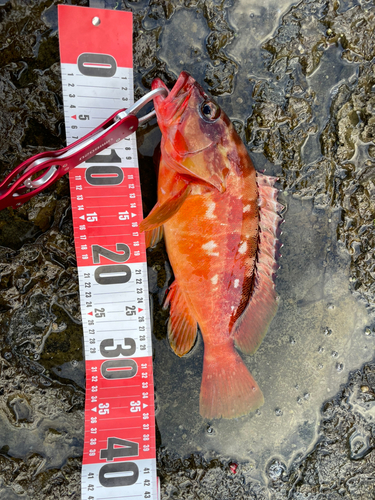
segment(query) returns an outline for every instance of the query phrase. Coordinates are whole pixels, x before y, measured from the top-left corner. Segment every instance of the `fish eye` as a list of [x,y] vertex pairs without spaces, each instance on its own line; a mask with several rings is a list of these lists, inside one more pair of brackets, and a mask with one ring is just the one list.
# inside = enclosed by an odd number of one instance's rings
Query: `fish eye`
[[211,121],[211,122],[215,121],[219,118],[220,114],[220,108],[215,102],[211,101],[204,101],[200,106],[200,113],[203,119],[207,121]]

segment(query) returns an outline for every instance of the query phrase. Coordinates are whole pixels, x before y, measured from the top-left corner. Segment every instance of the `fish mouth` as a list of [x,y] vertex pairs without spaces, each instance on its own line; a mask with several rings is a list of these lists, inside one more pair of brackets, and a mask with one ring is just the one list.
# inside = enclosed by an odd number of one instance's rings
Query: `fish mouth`
[[159,95],[157,99],[161,99],[162,101],[167,100],[172,100],[178,94],[182,87],[184,87],[188,80],[192,78],[188,72],[182,71],[179,76],[176,82],[171,91],[167,87],[164,83],[160,78],[155,78],[152,82],[151,89],[153,90],[159,88],[165,88],[168,92],[168,96],[164,97]]
[[[181,116],[188,105],[192,89],[197,83],[189,73],[182,71],[173,87],[170,91],[161,79],[159,78],[154,79],[151,86],[152,90],[160,88],[166,89],[168,91],[168,95],[164,96],[157,96],[154,100],[155,109],[159,126],[162,130],[169,126],[172,122],[178,122]],[[201,148],[190,151],[182,150],[176,147],[173,141],[168,141],[171,149],[181,157],[187,157],[195,155],[202,152],[212,146],[212,142]]]
[[187,105],[190,95],[190,91],[195,82],[195,81],[187,72],[183,71],[178,78],[174,86],[170,91],[161,79],[159,78],[154,79],[151,86],[152,90],[159,88],[165,88],[168,92],[168,96],[157,96],[154,100],[154,104],[159,123],[161,122],[166,123],[170,122],[172,119],[176,119],[177,115],[181,114]]

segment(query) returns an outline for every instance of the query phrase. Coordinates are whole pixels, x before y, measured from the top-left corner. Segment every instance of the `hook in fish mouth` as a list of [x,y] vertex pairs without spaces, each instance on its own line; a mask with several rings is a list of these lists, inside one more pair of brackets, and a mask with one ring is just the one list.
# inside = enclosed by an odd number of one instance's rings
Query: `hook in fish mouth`
[[182,71],[172,89],[170,91],[163,81],[159,78],[155,78],[152,83],[152,90],[160,87],[164,88],[168,91],[168,95],[166,97],[162,97],[159,102],[167,100],[170,101],[174,99],[185,85],[190,78],[192,81],[188,87],[191,87],[195,81],[188,72]]
[[191,91],[196,81],[187,73],[182,71],[175,84],[170,91],[161,79],[157,78],[153,80],[152,85],[153,90],[162,88],[168,91],[168,95],[155,98],[154,102],[156,113],[158,114],[159,120],[162,116],[162,121],[167,125],[174,121],[178,120],[183,113],[187,106],[191,95]]
[[202,104],[206,101],[211,101],[212,99],[190,74],[184,71],[182,71],[172,89],[170,90],[160,78],[156,78],[153,80],[151,88],[154,89],[162,88],[168,91],[168,95],[156,98],[154,102],[156,111],[163,115],[163,121],[168,122],[179,117],[187,106],[192,93],[193,89],[197,88],[202,98]]
[[[155,105],[155,109],[158,116],[159,126],[162,128],[170,126],[172,122],[179,123],[181,118],[189,103],[194,87],[198,86],[202,97],[202,105],[207,101],[208,96],[189,73],[182,71],[170,92],[163,81],[159,78],[154,79],[152,83],[152,90],[162,89],[168,90],[168,94],[164,96],[157,96],[154,101]],[[214,145],[215,142],[211,141],[203,146],[190,151],[186,150],[180,151],[172,140],[169,145],[177,155],[183,158],[187,158],[190,156],[201,153]],[[202,118],[201,114],[198,115],[207,122],[207,118]]]

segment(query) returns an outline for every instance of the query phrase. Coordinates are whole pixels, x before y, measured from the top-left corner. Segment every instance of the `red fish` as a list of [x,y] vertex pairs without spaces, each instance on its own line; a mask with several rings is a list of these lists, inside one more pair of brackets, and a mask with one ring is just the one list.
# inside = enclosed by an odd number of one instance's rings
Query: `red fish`
[[[262,393],[234,346],[247,354],[253,354],[260,344],[277,309],[277,298],[273,278],[276,269],[277,231],[281,218],[278,213],[282,207],[277,201],[277,191],[273,186],[276,179],[256,172],[245,147],[227,116],[195,80],[183,71],[167,97],[157,97],[154,102],[158,121],[162,134],[161,157],[158,180],[158,202],[146,219],[142,221],[140,229],[146,231],[147,242],[153,246],[164,235],[168,255],[175,277],[166,299],[166,306],[170,305],[168,332],[170,344],[176,354],[182,356],[191,350],[195,342],[198,324],[205,344],[200,400],[200,414],[206,418],[234,418],[255,410],[264,403]],[[160,79],[155,79],[151,88],[166,87]]]

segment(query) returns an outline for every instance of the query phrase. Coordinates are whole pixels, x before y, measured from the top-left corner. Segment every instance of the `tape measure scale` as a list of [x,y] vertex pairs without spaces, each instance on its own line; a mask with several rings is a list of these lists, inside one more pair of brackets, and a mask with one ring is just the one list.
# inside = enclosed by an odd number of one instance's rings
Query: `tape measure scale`
[[[70,175],[71,196],[79,281],[86,364],[85,432],[82,477],[82,500],[143,498],[157,499],[154,400],[152,353],[145,244],[138,227],[143,216],[135,134],[98,154],[73,170]],[[67,143],[73,142],[97,126],[115,111],[133,104],[132,40],[132,13],[61,5],[58,10],[62,77]]]

